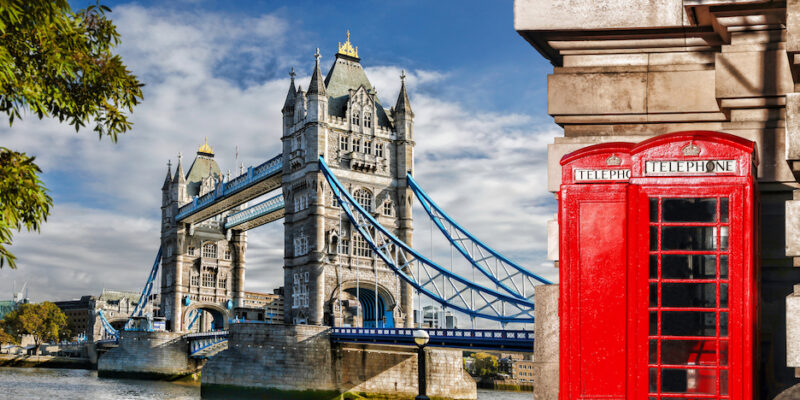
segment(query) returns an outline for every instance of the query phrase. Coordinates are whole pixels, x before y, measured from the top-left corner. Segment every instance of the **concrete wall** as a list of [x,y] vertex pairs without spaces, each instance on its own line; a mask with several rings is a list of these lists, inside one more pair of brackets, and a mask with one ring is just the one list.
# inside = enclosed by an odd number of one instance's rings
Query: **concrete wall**
[[118,347],[110,350],[98,358],[98,376],[133,378],[158,379],[173,379],[197,372],[201,366],[199,362],[188,357],[188,343],[179,333],[163,332],[137,332],[123,331]]
[[[312,391],[330,395],[347,392],[364,392],[368,394],[412,398],[417,395],[417,358],[415,349],[396,346],[341,344],[331,344],[327,327],[296,325],[236,324],[232,327],[228,349],[212,358],[204,368],[201,379],[204,396],[223,393],[227,387],[248,388],[265,391]],[[442,398],[463,399],[476,399],[476,384],[463,369],[461,351],[429,349],[427,355],[428,395]]]
[[539,400],[558,400],[559,364],[559,318],[558,311],[559,285],[553,285],[540,285],[535,287],[535,297],[536,301],[535,318],[536,323],[534,347],[534,359],[533,363],[534,373],[534,399]]

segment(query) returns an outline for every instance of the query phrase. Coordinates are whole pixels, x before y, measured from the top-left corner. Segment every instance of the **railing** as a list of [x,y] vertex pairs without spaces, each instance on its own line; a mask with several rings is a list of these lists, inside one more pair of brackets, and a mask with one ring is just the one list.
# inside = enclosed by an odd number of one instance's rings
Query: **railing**
[[213,203],[220,198],[230,195],[279,172],[282,168],[282,155],[279,155],[255,167],[248,167],[247,171],[232,180],[228,182],[224,182],[208,193],[198,198],[194,198],[192,202],[180,208],[175,220],[181,220]]
[[[421,329],[428,333],[429,337],[428,346],[441,347],[491,349],[505,349],[510,351],[527,352],[533,352],[534,332],[523,330],[484,330],[462,329],[437,329]],[[336,342],[366,342],[403,345],[415,345],[413,337],[414,328],[368,328],[334,327],[331,331],[331,339]]]
[[224,227],[228,229],[259,217],[281,209],[285,207],[283,194],[279,194],[264,201],[227,217]]
[[207,332],[191,333],[184,335],[185,338],[191,340],[197,340],[206,338],[221,337],[227,338],[230,331],[224,330],[222,331],[215,331]]

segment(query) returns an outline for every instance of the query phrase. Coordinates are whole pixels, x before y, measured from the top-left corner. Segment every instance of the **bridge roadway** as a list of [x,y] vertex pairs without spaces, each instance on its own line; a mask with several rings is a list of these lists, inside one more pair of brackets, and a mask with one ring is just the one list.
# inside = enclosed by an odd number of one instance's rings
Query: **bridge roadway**
[[[430,339],[427,346],[465,350],[477,349],[482,350],[533,353],[534,332],[522,330],[482,330],[460,329],[422,329],[429,334]],[[333,327],[330,332],[331,343],[353,343],[378,344],[416,347],[413,336],[414,328],[367,328]],[[190,356],[194,358],[208,358],[228,347],[222,343],[228,338],[228,331],[186,334],[185,338],[190,342]],[[243,321],[237,323],[265,323],[260,321]]]
[[[179,222],[190,224],[201,222],[281,187],[282,179],[282,156],[279,155],[257,166],[248,167],[246,172],[227,182],[222,182],[212,191],[200,197],[195,197],[192,202],[181,207],[175,219]],[[256,222],[262,217],[270,222],[283,216],[283,206],[278,209],[272,209],[266,210],[263,206],[260,211],[270,214],[269,218],[262,215],[257,216],[249,215],[247,222],[248,229],[254,227]],[[263,202],[241,211],[235,215],[247,212],[254,213]],[[280,205],[284,204],[281,197]]]

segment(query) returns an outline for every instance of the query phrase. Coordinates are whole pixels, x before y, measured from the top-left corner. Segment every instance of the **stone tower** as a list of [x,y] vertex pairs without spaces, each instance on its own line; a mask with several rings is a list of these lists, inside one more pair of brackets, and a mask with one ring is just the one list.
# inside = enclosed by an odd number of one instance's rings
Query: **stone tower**
[[235,210],[218,215],[208,220],[192,225],[176,223],[175,218],[180,207],[191,202],[194,197],[200,197],[216,188],[223,179],[212,148],[207,142],[200,146],[188,174],[184,174],[182,159],[179,153],[177,167],[173,177],[169,168],[162,190],[162,222],[161,233],[162,255],[161,290],[161,312],[166,318],[169,331],[185,330],[187,313],[193,309],[201,309],[213,315],[213,324],[221,329],[227,321],[233,307],[240,306],[244,288],[244,252],[246,245],[246,232],[233,231],[227,237],[222,223],[226,215]]
[[413,171],[413,117],[403,75],[400,94],[395,107],[389,110],[383,108],[361,65],[357,47],[351,44],[348,31],[348,41],[340,44],[332,66],[324,79],[321,73],[319,51],[315,54],[316,62],[307,91],[295,86],[294,73],[283,109],[283,192],[286,204],[285,227],[285,319],[286,323],[364,326],[411,326],[413,322],[413,305],[410,285],[403,282],[381,261],[374,256],[366,241],[352,229],[346,216],[336,204],[330,189],[318,167],[318,159],[321,155],[354,197],[382,224],[407,243],[412,244],[411,194],[406,181],[406,173]]

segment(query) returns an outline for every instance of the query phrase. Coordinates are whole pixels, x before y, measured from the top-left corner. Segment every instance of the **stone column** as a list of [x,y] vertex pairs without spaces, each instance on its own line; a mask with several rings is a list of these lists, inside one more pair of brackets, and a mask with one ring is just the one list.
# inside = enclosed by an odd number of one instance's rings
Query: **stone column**
[[535,291],[536,306],[535,313],[534,370],[534,399],[539,400],[558,400],[559,366],[559,316],[558,312],[559,292],[559,284],[536,286]]
[[234,231],[232,237],[232,241],[228,243],[234,250],[232,256],[232,292],[234,307],[244,307],[244,301],[245,269],[245,252],[247,244],[247,239],[246,232]]

